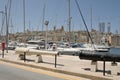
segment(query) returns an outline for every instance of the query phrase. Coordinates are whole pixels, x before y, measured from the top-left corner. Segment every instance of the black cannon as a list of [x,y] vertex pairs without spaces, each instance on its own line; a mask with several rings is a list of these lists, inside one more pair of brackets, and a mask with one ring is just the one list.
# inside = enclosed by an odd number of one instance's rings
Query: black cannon
[[90,60],[97,61],[105,61],[116,62],[120,62],[120,55],[119,55],[108,53],[95,52],[91,51],[81,51],[79,55],[79,58],[82,59]]
[[[94,64],[94,61],[96,63],[97,61],[103,61],[103,74],[105,76],[105,63],[106,61],[112,62],[112,64],[111,64],[112,66],[117,66],[117,63],[116,62],[120,62],[120,55],[117,55],[117,54],[112,54],[113,53],[107,52],[106,54],[105,52],[103,53],[103,52],[101,53],[101,52],[96,52],[96,51],[82,51],[79,53],[79,57],[80,59],[85,59],[85,60],[92,60],[92,66],[93,64],[95,65],[97,65],[97,64]],[[117,74],[117,71],[116,74]],[[114,72],[114,71],[113,71]],[[113,73],[114,74],[114,73]]]

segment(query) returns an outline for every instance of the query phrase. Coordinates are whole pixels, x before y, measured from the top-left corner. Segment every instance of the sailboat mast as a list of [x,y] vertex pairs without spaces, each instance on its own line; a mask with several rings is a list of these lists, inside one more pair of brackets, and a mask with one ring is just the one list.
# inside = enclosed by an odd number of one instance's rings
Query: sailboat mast
[[6,21],[6,48],[7,48],[6,52],[8,53],[8,20],[7,11],[7,7],[5,5],[5,9]]
[[70,36],[71,27],[71,23],[70,10],[70,0],[68,0],[68,19],[69,31],[69,45],[70,43],[71,34]]
[[[24,35],[25,37],[26,36],[25,29],[25,0],[23,0],[23,15],[24,21],[23,19],[24,27]],[[25,39],[27,38],[24,37],[24,41],[25,43]]]
[[92,5],[91,7],[91,32],[92,30]]
[[9,39],[9,24],[10,16],[11,4],[12,0],[10,0],[10,3],[8,0],[9,5],[8,3],[9,7],[8,14],[7,11],[7,7],[5,5],[5,9],[6,19],[6,48],[7,48],[6,52],[8,53],[8,49]]
[[43,9],[43,14],[42,25],[42,33],[43,31],[44,26],[44,22],[45,12],[45,3]]

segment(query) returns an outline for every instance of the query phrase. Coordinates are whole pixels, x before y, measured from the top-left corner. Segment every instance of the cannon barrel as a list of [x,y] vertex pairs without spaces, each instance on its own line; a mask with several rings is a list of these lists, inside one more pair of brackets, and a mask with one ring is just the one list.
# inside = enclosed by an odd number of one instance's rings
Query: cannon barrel
[[107,53],[98,53],[85,51],[81,51],[79,55],[79,58],[82,59],[88,60],[99,61],[110,61],[113,62],[111,61],[116,62],[120,62],[120,56],[118,55]]
[[25,51],[26,55],[57,55],[58,53],[58,51],[54,51],[42,50],[38,50],[26,48],[22,48],[20,47],[19,49],[19,47],[15,49],[16,52],[14,53],[19,54],[24,54]]

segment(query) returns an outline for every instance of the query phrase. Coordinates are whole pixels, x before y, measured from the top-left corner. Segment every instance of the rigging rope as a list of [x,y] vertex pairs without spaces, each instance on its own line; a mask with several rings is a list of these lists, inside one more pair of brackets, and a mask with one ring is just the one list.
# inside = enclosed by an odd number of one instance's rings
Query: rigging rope
[[89,37],[94,48],[95,49],[94,43],[90,34],[86,23],[83,16],[79,5],[77,1],[78,0],[75,0],[77,7],[82,18],[82,20],[84,24],[87,31],[87,33]]

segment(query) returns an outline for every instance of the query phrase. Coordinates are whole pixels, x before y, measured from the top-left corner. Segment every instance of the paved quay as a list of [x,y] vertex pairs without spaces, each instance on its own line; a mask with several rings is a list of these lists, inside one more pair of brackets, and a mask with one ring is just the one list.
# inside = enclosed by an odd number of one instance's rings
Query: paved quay
[[[26,56],[27,60],[27,61],[24,62],[23,60],[19,60],[18,58],[18,54],[15,54],[15,51],[9,50],[7,54],[5,50],[5,54],[3,59],[1,54],[0,61],[1,60],[2,61],[3,61],[11,63],[20,64],[18,65],[23,65],[36,68],[47,70],[55,72],[62,73],[69,75],[71,75],[75,76],[80,77],[85,80],[120,80],[120,75],[111,75],[110,72],[111,68],[111,64],[110,62],[106,62],[106,72],[104,77],[103,74],[103,62],[98,62],[98,68],[97,72],[94,72],[90,71],[91,63],[91,61],[89,60],[80,60],[78,56],[77,56],[61,55],[57,57],[57,65],[55,69],[54,64],[55,60],[54,56],[46,55],[42,55],[43,63],[35,63],[36,56],[34,55],[30,56]],[[118,66],[120,69],[120,65],[118,62]],[[1,53],[2,55],[2,52],[0,52]],[[120,73],[120,70],[118,70],[119,71]]]

